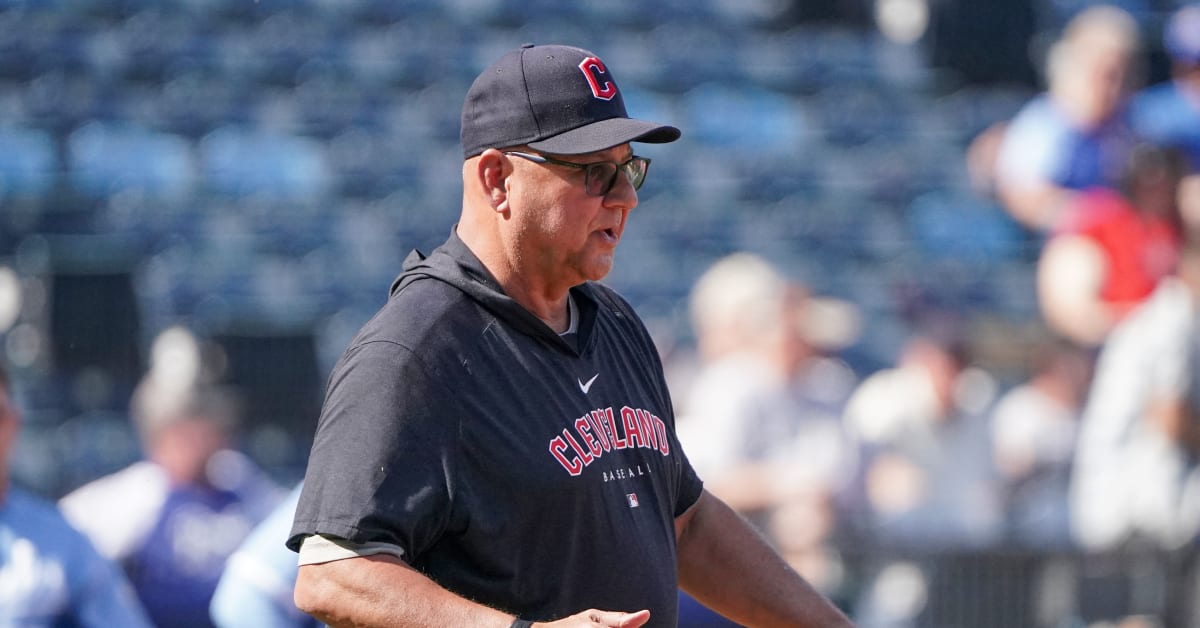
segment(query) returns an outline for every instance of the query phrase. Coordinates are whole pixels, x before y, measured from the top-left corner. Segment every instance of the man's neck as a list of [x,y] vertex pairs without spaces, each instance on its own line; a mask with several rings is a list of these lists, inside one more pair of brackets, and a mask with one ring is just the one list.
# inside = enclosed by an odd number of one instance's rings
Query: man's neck
[[570,322],[568,302],[569,288],[565,290],[527,290],[526,282],[519,281],[520,277],[515,275],[508,282],[498,277],[502,287],[507,295],[535,315],[557,333],[561,333],[567,330]]
[[538,280],[538,274],[521,270],[519,260],[513,260],[495,238],[480,233],[464,220],[457,228],[457,235],[499,283],[505,294],[524,307],[557,333],[565,331],[569,324],[568,297],[570,286],[552,285],[548,282]]

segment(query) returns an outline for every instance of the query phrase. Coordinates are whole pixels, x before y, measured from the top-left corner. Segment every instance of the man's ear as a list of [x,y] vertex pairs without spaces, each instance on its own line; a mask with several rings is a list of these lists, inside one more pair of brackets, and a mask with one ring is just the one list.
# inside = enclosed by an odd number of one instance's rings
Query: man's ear
[[476,167],[476,173],[481,189],[485,192],[489,199],[491,207],[498,212],[503,212],[507,211],[508,192],[506,182],[512,171],[510,161],[497,149],[487,149],[480,155]]

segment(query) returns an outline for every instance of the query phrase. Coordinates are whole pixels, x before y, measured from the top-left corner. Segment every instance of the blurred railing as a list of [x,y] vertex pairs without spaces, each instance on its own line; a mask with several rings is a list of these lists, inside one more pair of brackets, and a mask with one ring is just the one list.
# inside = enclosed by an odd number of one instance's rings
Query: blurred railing
[[1101,625],[1176,628],[1200,627],[1200,602],[1196,568],[1197,552],[1195,546],[1169,551],[1133,543],[1116,551],[1093,553],[1078,551],[1041,551],[1017,548],[924,551],[882,547],[847,547],[840,550],[842,570],[841,584],[830,594],[853,615],[860,628],[1063,628]]

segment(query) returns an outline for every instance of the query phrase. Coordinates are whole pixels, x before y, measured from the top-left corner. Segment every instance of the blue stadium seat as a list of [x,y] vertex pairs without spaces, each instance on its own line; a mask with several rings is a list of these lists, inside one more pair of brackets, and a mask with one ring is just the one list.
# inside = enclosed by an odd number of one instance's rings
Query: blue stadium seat
[[73,188],[78,192],[92,198],[103,198],[129,189],[145,196],[167,200],[179,200],[192,191],[196,173],[191,144],[185,137],[157,132],[127,124],[109,124],[94,122],[85,125],[71,133],[67,142],[68,177]]
[[[54,430],[52,445],[57,454],[53,459],[60,462],[60,486],[54,487],[63,492],[104,475],[114,472],[138,460],[140,456],[140,444],[131,420],[124,413],[108,410],[94,410],[83,412],[66,420]],[[71,464],[62,466],[61,461],[69,459]]]
[[250,115],[250,101],[243,84],[219,73],[197,70],[178,75],[163,85],[157,97],[156,107],[164,119],[163,124],[172,132],[197,140],[220,126],[248,122]]
[[190,69],[204,66],[206,62],[206,29],[198,28],[197,22],[203,23],[203,19],[180,12],[173,12],[160,6],[140,12],[124,20],[117,32],[126,55],[123,80],[161,84]]
[[849,83],[868,86],[882,82],[876,52],[876,45],[880,36],[874,33],[832,27],[813,32],[809,43],[819,63],[823,66],[822,77],[825,84],[834,85]]
[[709,82],[725,85],[738,82],[742,78],[735,74],[736,66],[729,61],[734,57],[737,44],[736,34],[714,22],[704,20],[700,15],[692,14],[687,19],[667,21],[656,27],[651,34],[648,42],[654,45],[653,51],[660,61],[661,71],[656,80],[658,90],[673,92],[682,92]]
[[788,9],[790,3],[773,0],[711,0],[711,12],[718,21],[725,24],[735,24],[740,30],[751,31],[757,29],[770,27],[784,17]]
[[944,96],[933,98],[928,106],[931,115],[947,123],[956,134],[964,146],[979,133],[994,123],[1006,121],[1016,114],[1035,94],[1032,88],[1016,86],[975,86],[961,89]]
[[928,259],[952,259],[964,264],[989,266],[1014,261],[1023,254],[1024,238],[1019,228],[999,206],[965,194],[949,194],[942,192],[930,192],[917,197],[908,210],[909,228],[918,251]]
[[[330,245],[329,251],[338,260],[339,276],[335,281],[349,281],[370,296],[386,292],[387,287],[398,272],[407,253],[418,244],[412,235],[402,237],[400,233],[411,214],[438,214],[438,210],[414,205],[400,208],[393,203],[367,202],[340,205],[326,238]],[[436,241],[439,245],[448,231],[448,224],[443,224],[444,231]],[[426,253],[430,253],[430,248],[421,248]]]
[[124,75],[129,64],[130,53],[128,43],[121,29],[97,29],[80,37],[81,61],[86,67],[89,75],[103,81],[111,81]]
[[684,118],[681,124],[696,141],[738,154],[743,152],[759,154],[780,155],[794,154],[802,149],[809,136],[810,128],[804,111],[789,97],[750,85],[738,86],[714,83],[706,83],[687,92],[682,98]]
[[206,190],[219,196],[234,197],[257,195],[277,199],[321,199],[333,190],[333,179],[327,163],[323,144],[313,139],[255,128],[229,125],[215,129],[199,142],[200,164]]
[[[0,78],[25,80],[31,75],[35,62],[35,54],[25,35],[28,28],[20,12],[14,10],[0,13]],[[0,7],[5,6],[0,2]]]
[[409,21],[417,23],[432,23],[446,18],[441,0],[310,0],[320,14],[327,14],[332,11],[342,15],[349,22],[360,26],[385,24]]
[[392,129],[372,129],[353,127],[331,138],[328,147],[329,165],[337,179],[338,191],[343,197],[358,198],[377,198],[399,191],[415,194],[419,190],[422,175],[418,155],[408,152],[406,147],[415,145],[421,141],[420,137],[392,132]]
[[252,28],[255,47],[254,53],[265,60],[264,74],[259,79],[273,85],[292,86],[303,78],[301,73],[308,61],[325,57],[335,48],[336,39],[329,24],[313,14],[299,11],[286,11],[270,15]]
[[813,93],[825,85],[825,69],[810,44],[810,31],[803,28],[793,28],[781,33],[766,33],[740,42],[732,52],[732,61],[736,66],[739,75],[767,88],[789,93]]
[[38,11],[47,11],[58,8],[60,5],[64,4],[69,0],[0,0],[0,10],[17,10],[32,9]]
[[405,41],[395,26],[382,28],[372,28],[366,27],[358,29],[338,47],[337,54],[340,62],[355,81],[367,86],[385,86],[398,83],[406,77],[402,71],[405,59],[414,56],[411,50],[404,45]]
[[55,184],[60,168],[57,150],[53,137],[47,132],[37,129],[14,127],[0,127],[0,146],[5,147],[0,152],[0,198],[36,199],[45,195]]
[[862,84],[851,82],[833,82],[815,94],[811,101],[820,126],[827,141],[840,146],[855,146],[879,139],[896,138],[907,134],[910,123],[908,119],[909,111],[903,95],[876,85]]
[[[556,0],[440,0],[441,19],[471,30],[511,31],[532,28],[551,37],[530,39],[538,43],[572,43],[584,45],[580,40],[564,36],[554,37],[555,33],[563,32],[557,27],[572,24],[587,24],[589,14],[586,7],[577,2],[563,2]],[[518,38],[511,46],[522,43]]]

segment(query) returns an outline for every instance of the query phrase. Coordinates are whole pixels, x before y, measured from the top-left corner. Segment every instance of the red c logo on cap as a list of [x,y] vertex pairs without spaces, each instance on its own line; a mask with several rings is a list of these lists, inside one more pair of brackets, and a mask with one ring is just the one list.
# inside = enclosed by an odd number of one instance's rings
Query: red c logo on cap
[[608,73],[606,67],[598,57],[591,56],[584,59],[579,65],[595,97],[604,100],[610,100],[617,95],[616,85],[608,80],[601,80],[601,77],[607,77]]

